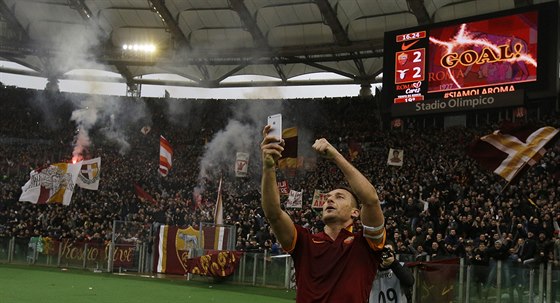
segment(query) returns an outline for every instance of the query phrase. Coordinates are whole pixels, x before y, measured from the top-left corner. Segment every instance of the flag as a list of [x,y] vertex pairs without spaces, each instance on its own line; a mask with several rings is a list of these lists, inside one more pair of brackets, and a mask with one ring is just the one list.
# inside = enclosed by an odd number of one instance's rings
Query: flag
[[396,149],[390,148],[387,161],[387,164],[393,166],[403,166],[404,152],[402,149]]
[[289,188],[288,181],[284,180],[285,181],[278,181],[277,184],[278,185],[279,193],[282,195],[289,195]]
[[141,131],[142,134],[146,135],[151,131],[151,127],[149,126],[145,126],[143,127],[142,127],[140,131]]
[[97,156],[97,158],[82,161],[82,165],[77,179],[77,185],[82,188],[92,190],[98,190],[100,178],[101,158]]
[[172,162],[173,150],[171,146],[167,140],[162,136],[160,136],[160,149],[159,170],[159,174],[164,177],[167,176],[172,166]]
[[327,193],[325,193],[320,190],[317,190],[317,188],[314,192],[312,206],[312,208],[322,208],[327,199]]
[[282,137],[285,141],[284,150],[282,153],[282,157],[278,160],[278,168],[293,168],[293,169],[297,168],[298,144],[298,134],[296,126],[291,128],[284,129],[282,133]]
[[82,161],[75,164],[65,163],[58,163],[52,164],[47,167],[34,170],[30,172],[30,179],[22,188],[22,193],[19,200],[37,204],[60,203],[58,204],[68,205],[71,203],[71,199],[81,166],[82,166]]
[[529,126],[503,125],[501,129],[495,131],[491,134],[481,137],[471,144],[468,151],[468,155],[473,158],[484,168],[490,170],[510,182],[523,170],[527,168],[527,164],[531,166],[537,163],[545,153],[547,147],[557,139],[559,130],[551,126],[542,127],[537,129]]
[[157,203],[157,201],[141,187],[137,184],[135,183],[134,185],[136,197],[137,196],[142,202],[147,201],[148,201],[154,205],[158,204]]
[[357,142],[354,140],[350,140],[348,144],[349,148],[349,159],[350,161],[354,161],[362,151],[361,145]]
[[185,274],[187,271],[187,261],[192,254],[191,251],[202,247],[203,238],[201,238],[200,230],[197,230],[190,226],[188,228],[184,229],[174,226],[164,225],[160,225],[155,238],[155,247],[157,248],[154,252],[154,269],[157,273],[180,274]]
[[528,202],[533,206],[537,208],[538,208],[538,206],[531,198],[527,198]]
[[303,192],[301,191],[290,190],[290,192],[288,198],[286,202],[286,207],[289,208],[302,208],[302,196]]
[[235,171],[236,177],[247,177],[248,173],[248,167],[249,153],[237,152],[236,156]]
[[166,90],[164,90],[164,98],[170,98],[170,93]]
[[223,225],[223,211],[222,190],[222,178],[220,178],[218,190],[218,192],[216,204],[214,212],[214,223],[217,225]]

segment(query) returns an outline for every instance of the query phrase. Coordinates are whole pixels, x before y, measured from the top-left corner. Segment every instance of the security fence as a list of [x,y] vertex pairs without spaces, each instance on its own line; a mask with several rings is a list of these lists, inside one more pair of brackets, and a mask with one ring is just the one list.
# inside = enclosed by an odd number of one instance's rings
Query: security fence
[[[465,259],[456,259],[436,260],[424,262],[410,262],[406,264],[413,270],[416,281],[413,291],[413,302],[427,302],[432,303],[441,302],[474,303],[493,302],[502,303],[560,303],[560,265],[552,262],[520,266],[515,266],[510,262],[492,261],[486,267],[467,264]],[[127,271],[154,275],[151,264],[153,255],[150,241],[118,244],[106,243],[79,242],[68,240],[58,241],[42,238],[12,238],[0,237],[0,263],[30,264],[65,268],[82,268],[91,270],[108,272]],[[267,253],[258,253],[244,252],[234,274],[220,281],[224,283],[239,284],[290,289],[294,287],[293,261],[289,255],[271,255]],[[188,275],[193,279],[209,281],[213,278],[192,275]],[[121,225],[121,230],[129,230],[134,227]]]

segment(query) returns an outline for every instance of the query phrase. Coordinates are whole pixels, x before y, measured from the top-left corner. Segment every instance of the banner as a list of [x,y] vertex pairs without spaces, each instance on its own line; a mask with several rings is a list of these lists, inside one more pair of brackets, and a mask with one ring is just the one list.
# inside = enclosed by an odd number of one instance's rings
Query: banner
[[[37,253],[48,256],[58,256],[61,263],[81,264],[85,261],[89,264],[107,264],[109,257],[109,246],[110,242],[98,242],[94,241],[84,242],[76,242],[70,239],[64,239],[61,241],[55,240],[49,237],[31,237],[28,246],[36,249]],[[134,258],[136,251],[136,244],[121,244],[117,243],[114,247],[112,255],[113,263],[113,267],[120,267],[124,269],[130,269],[134,268]]]
[[322,208],[324,203],[327,201],[327,193],[325,193],[321,191],[316,189],[314,192],[313,197],[312,208]]
[[289,191],[289,186],[287,181],[285,180],[283,181],[279,181],[277,182],[280,194],[283,195],[288,195],[290,190]]
[[148,201],[154,205],[158,204],[157,203],[157,201],[141,187],[137,184],[135,182],[134,187],[136,196],[143,202],[146,201]]
[[302,208],[302,197],[303,191],[300,191],[290,190],[288,198],[286,202],[286,207],[289,208]]
[[173,150],[171,146],[167,140],[162,136],[160,136],[160,150],[159,165],[159,169],[158,171],[160,175],[164,177],[167,176],[172,166],[172,162]]
[[495,173],[508,181],[512,181],[522,170],[537,163],[543,156],[546,152],[545,148],[557,139],[559,130],[553,127],[548,126],[537,129],[529,126],[507,125],[502,125],[501,129],[495,131],[491,134],[484,136],[472,143],[467,154],[474,159],[483,167]]
[[155,243],[157,249],[154,253],[154,270],[158,273],[179,274],[184,275],[187,271],[187,260],[189,259],[191,250],[199,247],[203,247],[202,239],[200,237],[200,231],[190,227],[183,229],[175,226],[161,225],[157,233]]
[[282,153],[282,157],[278,161],[278,168],[283,169],[287,168],[296,169],[298,164],[298,132],[296,127],[291,127],[293,128],[288,128],[283,130],[282,135],[282,139],[283,137],[285,143],[284,147],[284,151]]
[[57,203],[67,205],[71,204],[71,199],[82,162],[75,163],[77,164],[63,163],[56,163],[44,168],[37,169],[30,172],[30,179],[22,188],[22,193],[19,200],[36,204],[42,204]]
[[90,190],[98,190],[100,178],[101,162],[101,157],[96,158],[82,161],[82,165],[77,180],[77,185],[82,188]]
[[240,258],[242,254],[241,252],[233,251],[217,251],[210,254],[204,255],[200,257],[188,259],[187,264],[187,271],[190,273],[204,276],[221,277],[225,277],[234,273],[239,263]]
[[459,258],[452,258],[454,259],[449,259],[426,262],[415,262],[406,264],[410,267],[418,266],[419,270],[419,277],[416,281],[417,285],[416,288],[421,291],[417,295],[418,302],[443,303],[453,302],[455,298],[455,290],[454,288],[458,281],[459,265]]
[[235,169],[235,173],[236,177],[247,177],[248,173],[248,167],[249,153],[237,152],[236,157]]
[[393,166],[403,166],[404,152],[402,149],[396,149],[390,148],[387,161],[387,164]]
[[143,127],[142,127],[140,131],[141,131],[142,134],[146,135],[151,131],[151,127],[149,126],[145,126]]

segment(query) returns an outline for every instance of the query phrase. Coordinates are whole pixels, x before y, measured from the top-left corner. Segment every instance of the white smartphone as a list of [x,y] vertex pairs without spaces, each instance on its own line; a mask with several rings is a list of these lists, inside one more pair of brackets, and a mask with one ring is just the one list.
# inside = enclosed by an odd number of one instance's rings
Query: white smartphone
[[269,135],[271,135],[280,139],[282,139],[282,115],[280,114],[273,114],[275,115],[268,116],[268,119],[267,124],[271,126],[271,131],[270,129]]

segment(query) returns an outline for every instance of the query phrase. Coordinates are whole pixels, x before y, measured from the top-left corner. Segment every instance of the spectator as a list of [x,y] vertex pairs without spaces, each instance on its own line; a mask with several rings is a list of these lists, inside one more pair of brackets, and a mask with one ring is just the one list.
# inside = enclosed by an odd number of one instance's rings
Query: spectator
[[487,280],[487,285],[496,285],[497,270],[498,266],[497,262],[502,262],[501,269],[502,267],[502,274],[501,276],[503,280],[501,284],[505,286],[505,288],[509,288],[511,285],[510,265],[508,261],[510,255],[508,250],[503,244],[502,240],[496,240],[493,246],[488,248],[486,251],[486,255],[488,259],[489,263],[489,272]]

